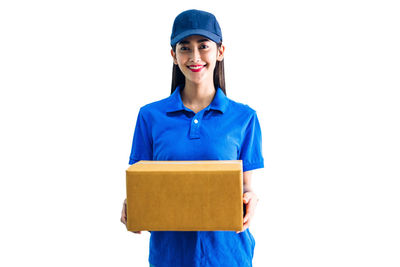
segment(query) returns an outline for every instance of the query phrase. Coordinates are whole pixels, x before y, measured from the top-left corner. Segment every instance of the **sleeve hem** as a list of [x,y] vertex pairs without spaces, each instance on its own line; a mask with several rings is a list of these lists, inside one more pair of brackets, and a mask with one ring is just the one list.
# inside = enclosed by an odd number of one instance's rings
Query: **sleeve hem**
[[136,155],[132,156],[129,159],[129,164],[133,164],[139,161],[144,160],[153,160],[146,156],[134,156]]
[[130,166],[131,165],[139,161],[141,161],[133,158],[130,158],[129,161]]
[[260,162],[250,163],[243,163],[243,172],[252,170],[262,168],[264,168],[264,161],[258,161]]

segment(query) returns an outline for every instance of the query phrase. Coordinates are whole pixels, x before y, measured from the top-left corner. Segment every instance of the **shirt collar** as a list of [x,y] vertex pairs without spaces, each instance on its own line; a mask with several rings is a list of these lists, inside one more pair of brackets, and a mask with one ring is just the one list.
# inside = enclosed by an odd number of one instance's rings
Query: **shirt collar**
[[[182,101],[181,94],[181,90],[182,90],[179,85],[178,85],[174,91],[168,98],[169,99],[168,106],[166,112],[172,112],[184,110],[190,111],[189,109],[184,106]],[[221,88],[218,87],[218,88],[214,97],[210,105],[205,108],[207,110],[213,109],[214,110],[218,110],[223,113],[225,112],[227,107],[229,103],[229,100],[223,92]]]

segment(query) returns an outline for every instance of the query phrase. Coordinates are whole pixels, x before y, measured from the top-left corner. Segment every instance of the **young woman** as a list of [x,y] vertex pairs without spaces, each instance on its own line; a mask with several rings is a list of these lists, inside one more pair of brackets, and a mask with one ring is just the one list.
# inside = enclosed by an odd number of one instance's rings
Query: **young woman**
[[[251,187],[251,170],[264,167],[261,143],[261,131],[256,112],[248,106],[227,98],[225,89],[224,68],[224,54],[225,48],[222,42],[222,33],[215,16],[207,12],[193,9],[182,12],[175,18],[171,38],[171,53],[173,60],[173,71],[171,96],[141,107],[138,113],[129,164],[133,164],[140,160],[243,160],[244,203],[246,206],[244,220],[244,232],[224,231],[184,231],[180,232],[170,231],[151,231],[149,260],[150,266],[163,267],[226,267],[243,267],[252,266],[255,242],[248,228],[253,217],[258,199]],[[126,201],[123,206],[121,221],[126,224]]]

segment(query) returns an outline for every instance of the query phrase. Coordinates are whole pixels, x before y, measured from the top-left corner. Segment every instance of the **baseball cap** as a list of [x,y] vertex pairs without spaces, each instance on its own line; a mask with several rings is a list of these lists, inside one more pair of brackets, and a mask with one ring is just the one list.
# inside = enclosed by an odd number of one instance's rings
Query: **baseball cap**
[[222,33],[218,22],[214,15],[208,12],[200,10],[195,9],[191,9],[182,12],[175,18],[172,30],[170,45],[173,46],[180,41],[185,38],[191,35],[199,35],[204,36],[213,41],[217,43],[222,42]]

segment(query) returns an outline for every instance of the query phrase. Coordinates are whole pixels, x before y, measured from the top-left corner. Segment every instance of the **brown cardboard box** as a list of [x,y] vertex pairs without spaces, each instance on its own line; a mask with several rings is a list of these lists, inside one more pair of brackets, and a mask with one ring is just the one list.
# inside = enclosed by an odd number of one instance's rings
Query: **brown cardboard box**
[[127,227],[129,231],[147,230],[152,231],[239,231],[243,230],[243,173],[241,160],[215,160],[213,161],[140,161],[130,166],[126,171],[127,201]]

